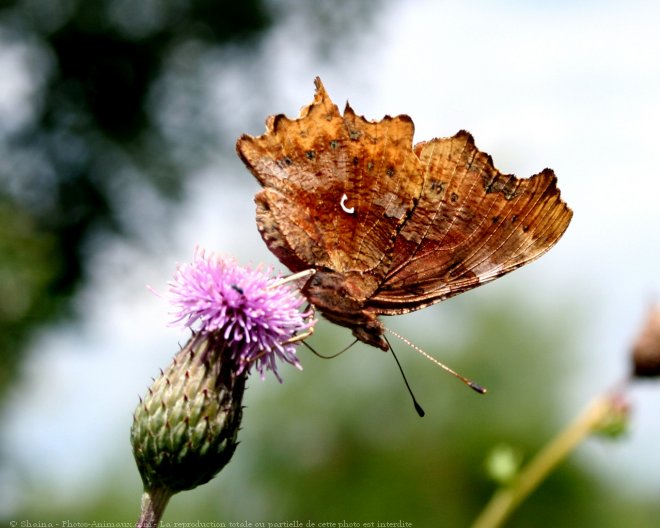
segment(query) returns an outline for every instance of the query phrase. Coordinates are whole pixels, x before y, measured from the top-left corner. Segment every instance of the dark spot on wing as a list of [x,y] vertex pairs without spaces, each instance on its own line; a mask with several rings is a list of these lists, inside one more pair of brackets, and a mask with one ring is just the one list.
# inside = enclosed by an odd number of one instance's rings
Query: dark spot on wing
[[436,194],[439,195],[444,191],[445,183],[446,182],[435,180],[434,180],[430,182],[430,190]]
[[516,196],[516,191],[518,184],[518,182],[514,176],[500,174],[496,172],[493,174],[489,174],[487,170],[484,174],[482,182],[484,187],[484,189],[487,194],[495,192],[501,193],[506,200],[510,200]]

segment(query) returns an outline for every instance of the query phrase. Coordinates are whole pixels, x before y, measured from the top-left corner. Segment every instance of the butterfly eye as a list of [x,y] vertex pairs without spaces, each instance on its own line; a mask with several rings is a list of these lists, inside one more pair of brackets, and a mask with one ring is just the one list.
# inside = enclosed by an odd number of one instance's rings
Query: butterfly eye
[[343,194],[340,201],[340,205],[343,211],[349,214],[354,214],[355,210],[355,207],[350,207],[349,209],[346,205],[346,202],[348,198],[346,194]]

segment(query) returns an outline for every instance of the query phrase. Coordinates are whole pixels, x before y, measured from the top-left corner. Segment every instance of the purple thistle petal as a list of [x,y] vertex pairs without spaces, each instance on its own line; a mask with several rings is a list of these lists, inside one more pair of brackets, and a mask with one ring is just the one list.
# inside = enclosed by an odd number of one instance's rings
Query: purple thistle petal
[[280,277],[268,277],[272,270],[254,269],[239,266],[233,259],[207,254],[197,247],[192,263],[179,265],[172,281],[168,283],[172,304],[176,308],[172,324],[182,323],[203,337],[210,334],[221,337],[237,367],[237,374],[245,372],[249,373],[254,365],[263,380],[268,369],[281,381],[277,368],[277,361],[283,361],[302,369],[295,352],[296,344],[287,341],[314,326],[311,312],[300,312],[305,300],[299,293],[287,285],[278,284]]

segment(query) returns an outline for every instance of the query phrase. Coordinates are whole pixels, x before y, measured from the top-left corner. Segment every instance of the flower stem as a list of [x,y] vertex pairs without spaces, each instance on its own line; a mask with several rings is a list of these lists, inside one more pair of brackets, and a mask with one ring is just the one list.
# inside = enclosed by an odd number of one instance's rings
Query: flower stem
[[136,528],[156,528],[158,525],[169,500],[173,494],[169,489],[163,488],[155,488],[157,489],[145,490],[142,496],[141,503],[141,512],[139,520],[136,524]]
[[584,439],[607,418],[608,414],[616,404],[616,395],[606,394],[594,399],[580,415],[539,452],[536,456],[520,473],[512,484],[497,491],[472,526],[472,528],[495,528],[502,525],[505,520],[513,511],[547,476],[566,456],[575,449],[580,442]]

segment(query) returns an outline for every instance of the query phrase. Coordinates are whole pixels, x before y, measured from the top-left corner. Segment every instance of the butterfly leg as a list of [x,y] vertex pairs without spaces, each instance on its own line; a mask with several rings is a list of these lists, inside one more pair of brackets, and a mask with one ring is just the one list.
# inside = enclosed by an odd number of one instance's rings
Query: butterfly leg
[[290,282],[310,277],[316,273],[316,269],[312,268],[305,270],[279,279],[270,284],[270,288],[278,287]]

